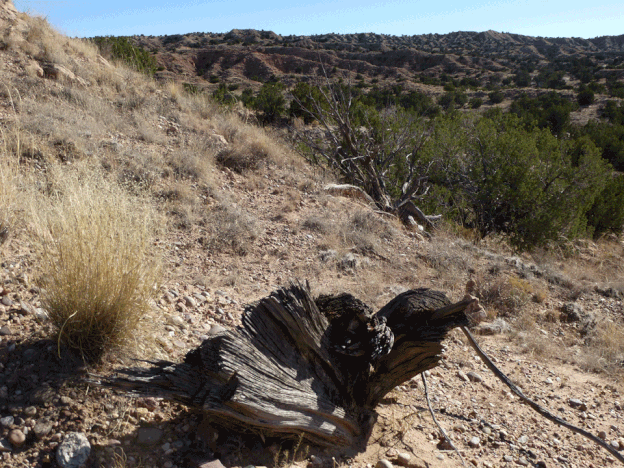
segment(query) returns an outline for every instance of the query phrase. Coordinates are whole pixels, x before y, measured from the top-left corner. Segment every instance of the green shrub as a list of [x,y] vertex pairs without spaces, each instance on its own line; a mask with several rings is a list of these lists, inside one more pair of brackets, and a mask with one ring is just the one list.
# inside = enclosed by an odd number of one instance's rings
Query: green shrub
[[592,142],[586,139],[577,147],[564,146],[546,129],[525,129],[519,120],[508,114],[498,113],[489,118],[463,117],[447,117],[438,119],[435,130],[426,150],[435,170],[430,177],[432,183],[446,187],[450,196],[446,197],[447,206],[441,208],[466,227],[477,229],[482,236],[492,233],[506,233],[512,245],[522,251],[557,240],[562,236],[573,238],[586,233],[587,227],[586,215],[598,195],[602,193],[609,168]]
[[579,105],[583,106],[587,106],[593,103],[595,99],[595,97],[594,92],[589,89],[586,88],[582,90],[577,94],[577,101]]
[[156,60],[148,51],[141,47],[133,45],[128,37],[119,37],[107,36],[105,37],[95,37],[91,40],[99,47],[101,55],[106,55],[113,59],[120,60],[138,71],[149,75],[153,75],[157,69],[157,64]]
[[624,226],[624,176],[621,174],[615,174],[608,179],[604,189],[596,198],[587,215],[588,224],[593,231],[594,238],[603,234],[609,232],[620,234]]
[[489,101],[493,104],[497,104],[503,102],[505,96],[504,93],[499,90],[495,90],[497,91],[493,91],[488,94]]
[[470,99],[469,104],[472,109],[477,109],[481,107],[483,103],[483,101],[482,99],[477,97],[474,97]]
[[263,84],[263,85],[255,99],[253,105],[255,109],[262,112],[262,119],[266,122],[274,122],[278,120],[286,110],[286,101],[283,95],[284,86],[280,83],[268,82]]

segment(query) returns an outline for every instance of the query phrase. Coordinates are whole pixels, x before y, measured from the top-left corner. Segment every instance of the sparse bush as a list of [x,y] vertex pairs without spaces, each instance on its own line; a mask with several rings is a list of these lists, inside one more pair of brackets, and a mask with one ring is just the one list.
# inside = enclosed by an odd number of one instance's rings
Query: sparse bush
[[263,161],[267,160],[268,154],[267,148],[259,142],[242,142],[231,145],[216,155],[216,162],[223,167],[226,167],[240,173],[257,170]]
[[320,233],[325,234],[331,232],[331,226],[329,222],[324,218],[316,216],[312,216],[303,221],[302,227],[311,231]]
[[624,335],[623,328],[621,323],[616,323],[609,319],[603,319],[592,324],[588,329],[585,341],[585,345],[586,349],[580,360],[580,366],[586,370],[604,372],[616,372],[621,373],[624,360]]
[[[519,311],[530,301],[534,293],[534,290],[531,284],[525,280],[514,276],[506,277],[502,276],[498,276],[491,279],[478,278],[476,282],[475,293],[486,308],[495,308],[503,316],[517,316]],[[492,319],[496,314],[490,311],[489,314]]]
[[40,276],[43,290],[42,301],[58,334],[58,341],[77,351],[89,362],[98,361],[103,355],[128,343],[137,333],[140,322],[148,311],[160,270],[158,262],[152,251],[152,238],[154,225],[149,206],[141,200],[129,195],[121,188],[90,168],[80,168],[71,172],[52,167],[50,171],[49,196],[39,201],[33,209],[35,239],[41,253]]
[[230,250],[237,255],[242,256],[247,255],[253,242],[259,235],[259,228],[256,222],[252,218],[233,203],[227,200],[221,200],[213,210],[206,214],[205,225],[212,227],[211,233],[206,237],[200,239],[200,243],[206,248],[210,250]]

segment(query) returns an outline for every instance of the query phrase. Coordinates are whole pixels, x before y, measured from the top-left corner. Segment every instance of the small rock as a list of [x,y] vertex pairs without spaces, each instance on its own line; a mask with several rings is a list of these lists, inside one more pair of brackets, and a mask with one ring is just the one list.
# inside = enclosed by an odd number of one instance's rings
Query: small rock
[[475,327],[475,333],[482,335],[495,335],[507,332],[511,330],[511,326],[502,318],[496,318],[493,322],[489,323],[483,323]]
[[14,422],[14,417],[10,415],[0,419],[0,426],[4,427],[8,427],[12,425]]
[[9,434],[8,439],[11,444],[15,447],[21,447],[24,443],[26,439],[25,435],[22,431],[18,429],[13,429]]
[[2,297],[1,303],[6,306],[9,307],[15,304],[14,303],[14,302],[6,295]]
[[584,403],[580,400],[572,398],[568,400],[569,406],[575,409],[579,409],[581,411],[586,411],[587,407],[585,403]]
[[214,460],[203,463],[200,464],[198,468],[225,468],[225,467],[221,462],[221,461],[217,459],[218,460]]
[[12,334],[12,333],[11,329],[7,326],[5,325],[0,328],[0,336],[7,336]]
[[34,308],[27,303],[23,301],[19,301],[20,308],[20,312],[24,315],[34,315]]
[[37,413],[37,408],[33,406],[28,406],[30,407],[25,408],[24,413],[27,417],[34,417]]
[[393,468],[393,466],[391,462],[385,459],[380,459],[375,466],[375,468]]
[[52,431],[53,427],[53,423],[49,421],[45,420],[38,420],[33,429],[37,439],[42,439]]
[[439,460],[444,460],[445,457],[444,454],[440,453],[437,453],[436,456]]
[[528,464],[528,462],[526,458],[522,457],[520,457],[517,461],[518,464],[522,466],[527,466]]
[[395,459],[398,455],[397,449],[391,448],[386,451],[386,457],[389,459]]
[[183,297],[183,301],[184,300],[187,306],[192,308],[196,307],[196,300],[191,297],[191,296],[186,295],[184,296]]
[[411,454],[404,452],[398,452],[396,462],[397,460],[397,464],[405,467],[409,466],[411,458]]
[[0,442],[0,453],[2,453],[11,452],[12,450],[11,446],[8,440],[6,439],[1,439]]
[[57,449],[56,456],[57,462],[61,468],[78,468],[85,463],[89,456],[91,449],[90,443],[84,433],[70,432],[65,437]]
[[44,322],[48,321],[49,317],[49,316],[46,310],[42,308],[35,308],[34,315],[37,321],[41,323]]
[[524,435],[519,438],[518,439],[518,443],[522,445],[523,445],[527,444],[529,439],[528,436]]
[[212,336],[218,335],[225,332],[226,330],[225,328],[218,324],[213,324],[210,329],[207,333],[207,335]]
[[462,371],[458,371],[457,374],[458,377],[463,381],[468,382],[469,380],[468,376]]
[[570,302],[562,305],[562,310],[563,314],[562,314],[561,318],[568,322],[579,322],[584,316],[584,311],[581,305],[576,303]]
[[474,436],[469,440],[468,444],[470,447],[477,448],[480,446],[480,438],[476,436]]
[[483,379],[480,375],[475,372],[469,372],[468,371],[467,376],[472,382],[482,382],[483,380]]
[[605,440],[607,436],[606,432],[604,431],[599,431],[598,433],[598,437],[601,439]]
[[624,450],[624,438],[619,438],[618,441],[619,446],[619,450]]
[[504,455],[503,458],[504,461],[510,463],[514,461],[512,457],[508,455]]
[[186,324],[183,318],[179,316],[175,315],[173,316],[168,317],[168,322],[172,324],[181,328],[185,328]]
[[154,445],[159,442],[163,435],[163,430],[156,428],[144,427],[146,428],[138,428],[137,443],[144,445]]
[[73,403],[73,401],[70,397],[66,396],[61,396],[60,401],[63,405],[69,405]]

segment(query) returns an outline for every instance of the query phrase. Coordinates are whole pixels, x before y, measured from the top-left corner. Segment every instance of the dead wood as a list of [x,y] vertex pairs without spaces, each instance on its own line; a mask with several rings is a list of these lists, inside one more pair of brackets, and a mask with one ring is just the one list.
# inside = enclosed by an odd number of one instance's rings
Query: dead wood
[[304,436],[307,441],[335,449],[364,450],[377,417],[375,408],[389,391],[409,379],[438,364],[442,350],[441,342],[451,328],[469,325],[473,311],[478,309],[478,301],[470,297],[453,305],[443,293],[426,289],[411,290],[399,295],[376,313],[351,295],[323,296],[313,300],[307,283],[294,283],[247,307],[240,327],[210,338],[187,354],[183,363],[153,362],[151,368],[121,369],[119,375],[100,380],[100,384],[122,389],[136,395],[149,395],[169,398],[200,409],[215,423],[230,428],[253,430],[265,436]]

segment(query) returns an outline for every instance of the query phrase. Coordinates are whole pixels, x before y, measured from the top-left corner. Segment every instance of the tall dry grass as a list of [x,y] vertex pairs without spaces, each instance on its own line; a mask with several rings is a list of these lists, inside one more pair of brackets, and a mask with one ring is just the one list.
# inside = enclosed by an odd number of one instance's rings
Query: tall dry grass
[[[4,146],[0,153],[0,247],[6,242],[9,237],[14,221],[14,217],[15,205],[17,197],[17,165],[14,159]],[[1,131],[2,140],[6,143],[5,132]]]
[[56,166],[50,167],[46,195],[35,198],[32,213],[34,238],[40,254],[40,276],[43,289],[43,303],[57,332],[58,342],[80,352],[87,362],[99,361],[108,351],[118,350],[136,337],[141,321],[149,310],[160,273],[159,262],[153,250],[154,218],[147,202],[129,194],[121,187],[91,168],[80,165],[76,168]]
[[1,140],[0,149],[0,247],[7,241],[12,230],[14,223],[18,189],[18,181],[19,159],[22,152],[22,146],[23,134],[20,121],[17,115],[17,107],[21,100],[18,92],[5,85],[4,88],[10,104],[12,108],[15,119],[4,127],[0,126],[0,136]]

